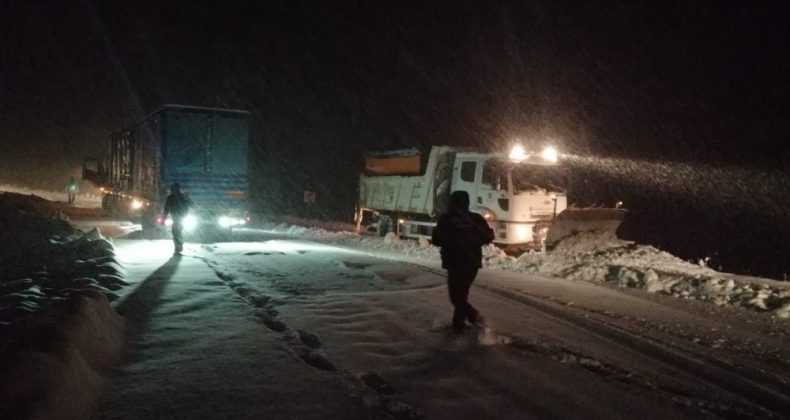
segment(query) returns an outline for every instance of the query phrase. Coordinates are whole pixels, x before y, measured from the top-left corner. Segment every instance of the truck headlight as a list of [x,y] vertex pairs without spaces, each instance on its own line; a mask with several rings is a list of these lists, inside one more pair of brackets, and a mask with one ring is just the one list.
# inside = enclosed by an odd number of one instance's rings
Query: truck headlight
[[541,153],[541,157],[545,160],[549,162],[556,163],[558,160],[558,154],[557,150],[553,147],[549,146],[550,147],[545,147]]
[[520,162],[528,158],[528,156],[523,146],[516,144],[511,150],[508,156],[511,161],[516,162]]
[[218,223],[221,227],[225,228],[242,225],[246,224],[246,219],[242,218],[234,217],[223,216],[218,219]]
[[184,217],[182,224],[183,229],[187,231],[193,230],[198,224],[198,220],[196,216],[191,214],[189,214]]
[[524,224],[516,224],[514,228],[514,232],[515,240],[519,242],[525,242],[529,241],[531,234],[530,227]]

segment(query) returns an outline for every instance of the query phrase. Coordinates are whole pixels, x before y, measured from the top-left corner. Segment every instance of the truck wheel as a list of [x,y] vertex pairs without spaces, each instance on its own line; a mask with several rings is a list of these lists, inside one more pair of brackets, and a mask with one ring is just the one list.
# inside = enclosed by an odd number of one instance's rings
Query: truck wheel
[[377,227],[377,231],[378,235],[382,237],[386,236],[390,232],[394,232],[394,222],[392,217],[387,215],[382,215],[379,216]]

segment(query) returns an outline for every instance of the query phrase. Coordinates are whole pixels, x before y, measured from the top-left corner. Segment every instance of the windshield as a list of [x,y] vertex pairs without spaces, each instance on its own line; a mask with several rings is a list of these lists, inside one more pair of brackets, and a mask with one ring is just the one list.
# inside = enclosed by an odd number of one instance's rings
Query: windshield
[[515,192],[545,190],[549,192],[560,193],[566,192],[568,183],[567,177],[559,166],[519,165],[513,168],[512,176]]
[[485,163],[483,169],[482,180],[483,184],[488,185],[493,189],[499,191],[506,191],[508,187],[507,170],[506,166],[496,160],[490,160]]

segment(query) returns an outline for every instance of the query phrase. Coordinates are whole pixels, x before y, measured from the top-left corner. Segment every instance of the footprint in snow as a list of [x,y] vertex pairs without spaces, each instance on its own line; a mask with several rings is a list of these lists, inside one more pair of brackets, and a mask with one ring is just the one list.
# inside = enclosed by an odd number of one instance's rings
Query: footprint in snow
[[360,379],[369,387],[374,390],[382,394],[391,395],[395,393],[394,387],[382,378],[377,373],[372,371],[368,371],[360,375]]
[[379,277],[385,280],[392,282],[403,283],[407,283],[407,280],[413,275],[410,273],[406,273],[391,271],[377,271],[376,274]]
[[245,285],[239,285],[237,286],[232,286],[234,290],[238,294],[243,297],[246,298],[253,294],[254,294],[254,290],[251,288]]
[[247,297],[247,298],[253,306],[260,308],[265,306],[269,303],[270,299],[268,296],[260,295],[251,295]]
[[301,359],[306,363],[314,367],[323,370],[330,371],[334,371],[337,369],[334,365],[323,353],[319,351],[306,348],[302,348],[297,350],[297,356]]
[[297,333],[301,342],[311,348],[316,349],[320,348],[323,345],[319,337],[311,332],[299,329]]
[[283,332],[287,330],[287,326],[282,322],[271,317],[266,310],[261,310],[256,313],[257,317],[260,319],[263,324],[271,330],[277,332]]
[[221,272],[216,272],[217,277],[218,277],[222,280],[228,282],[235,280],[235,277],[229,274]]
[[371,264],[362,263],[358,262],[346,261],[342,261],[342,263],[345,267],[355,269],[364,269],[371,266]]

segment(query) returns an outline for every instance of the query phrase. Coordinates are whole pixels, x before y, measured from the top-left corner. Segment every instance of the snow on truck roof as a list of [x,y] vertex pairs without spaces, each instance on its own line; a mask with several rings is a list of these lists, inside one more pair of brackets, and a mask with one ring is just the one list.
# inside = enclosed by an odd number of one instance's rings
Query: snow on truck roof
[[415,147],[411,148],[384,150],[368,151],[364,152],[364,157],[379,158],[385,158],[408,157],[423,154],[428,154],[433,150],[441,149],[445,151],[450,151],[460,153],[474,153],[487,154],[477,148],[448,146],[428,146],[419,148]]
[[415,148],[410,148],[408,149],[402,149],[379,151],[371,151],[365,152],[365,157],[378,158],[406,157],[409,157],[417,155],[421,153],[419,149]]

